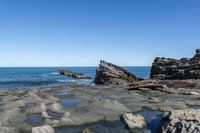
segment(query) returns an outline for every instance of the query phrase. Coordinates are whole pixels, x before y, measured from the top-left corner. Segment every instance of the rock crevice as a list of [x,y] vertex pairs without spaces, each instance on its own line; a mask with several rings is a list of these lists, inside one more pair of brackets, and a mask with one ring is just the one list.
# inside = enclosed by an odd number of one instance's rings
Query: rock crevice
[[197,110],[193,109],[186,109],[184,110],[173,110],[163,116],[163,118],[158,129],[158,132],[169,133],[167,132],[174,133],[199,133],[200,131],[200,111],[198,108]]

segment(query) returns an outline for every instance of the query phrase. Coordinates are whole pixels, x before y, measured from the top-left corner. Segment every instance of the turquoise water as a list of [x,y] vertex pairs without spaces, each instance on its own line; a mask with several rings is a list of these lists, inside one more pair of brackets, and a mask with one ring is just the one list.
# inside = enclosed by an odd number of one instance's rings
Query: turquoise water
[[[47,87],[51,86],[70,85],[89,85],[93,84],[94,79],[74,79],[61,75],[56,74],[57,69],[66,69],[79,73],[83,73],[90,76],[94,78],[96,73],[96,67],[54,67],[48,68],[42,67],[44,68],[0,68],[0,88],[8,89],[25,88],[32,88]],[[148,79],[150,74],[150,67],[124,67],[124,68],[142,78]]]

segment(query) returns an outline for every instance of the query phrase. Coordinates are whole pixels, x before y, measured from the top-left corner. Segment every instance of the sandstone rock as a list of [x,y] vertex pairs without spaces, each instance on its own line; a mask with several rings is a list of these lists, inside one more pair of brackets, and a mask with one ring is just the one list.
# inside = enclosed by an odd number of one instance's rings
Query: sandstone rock
[[162,120],[158,129],[158,132],[167,133],[199,133],[200,131],[200,110],[190,109],[187,109],[183,110],[175,110],[171,111],[164,116]]
[[79,79],[89,79],[92,78],[84,74],[80,73],[75,73],[68,70],[57,70],[58,73],[62,75],[63,75],[74,78]]
[[155,97],[154,97],[150,97],[148,98],[150,102],[152,102],[157,103],[161,101],[157,98]]
[[96,133],[91,131],[88,129],[88,128],[85,129],[81,132],[84,133]]
[[191,95],[200,95],[200,93],[196,92],[190,92]]
[[49,110],[51,110],[53,112],[62,113],[60,114],[64,113],[64,109],[63,106],[58,103],[55,103],[49,106]]
[[43,126],[37,127],[33,127],[32,129],[32,133],[55,133],[55,131],[51,126],[47,125]]
[[101,84],[102,85],[128,85],[136,81],[141,80],[138,78],[133,74],[127,71],[120,67],[110,63],[106,62],[102,60],[101,59],[99,67],[96,71],[95,83],[99,85]]
[[0,127],[0,133],[19,133],[21,132],[17,131],[17,129],[9,127]]
[[159,87],[163,87],[164,84],[160,84],[160,82],[156,80],[144,80],[140,81],[136,81],[128,86],[130,86],[130,90],[131,88],[134,89],[147,88],[154,89]]
[[161,82],[162,81],[156,80],[144,80],[140,81],[136,81],[132,84],[131,84],[127,87],[125,88],[127,89],[131,91],[131,90],[135,90],[148,91],[155,90],[168,93],[182,94],[184,94],[182,93],[186,91],[181,92],[183,91],[172,89],[174,88],[169,88],[166,84]]
[[134,115],[131,113],[124,113],[123,116],[124,121],[125,121],[129,129],[141,129],[145,127],[146,125],[146,123],[144,117],[140,115]]
[[52,117],[47,114],[49,113],[45,112],[42,112],[42,118],[47,119],[52,119]]
[[200,79],[200,49],[197,49],[196,52],[195,56],[192,58],[183,58],[179,60],[168,58],[162,58],[158,57],[154,60],[151,71],[151,78],[156,79],[165,79],[163,80],[170,79]]

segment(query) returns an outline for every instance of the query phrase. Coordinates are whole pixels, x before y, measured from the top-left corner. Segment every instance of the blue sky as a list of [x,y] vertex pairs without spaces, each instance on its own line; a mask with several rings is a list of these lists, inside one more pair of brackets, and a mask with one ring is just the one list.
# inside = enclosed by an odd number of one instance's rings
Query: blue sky
[[97,66],[101,58],[119,65],[139,66],[146,65],[150,65],[156,56],[160,56],[176,58],[193,56],[196,48],[200,47],[200,0],[0,0],[0,67],[11,66]]

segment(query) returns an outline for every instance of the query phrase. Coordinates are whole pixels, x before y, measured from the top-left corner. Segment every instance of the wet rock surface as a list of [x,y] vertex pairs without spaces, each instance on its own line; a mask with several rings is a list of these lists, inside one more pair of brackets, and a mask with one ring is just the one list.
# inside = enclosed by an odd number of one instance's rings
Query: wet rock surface
[[193,58],[183,58],[179,60],[168,58],[162,58],[158,57],[154,60],[151,71],[151,78],[154,79],[160,79],[164,80],[169,79],[200,79],[200,49],[198,49],[197,48],[196,53]]
[[[170,82],[166,89],[170,86],[175,93],[171,93],[157,89],[136,89],[130,90],[125,87],[119,86],[106,86],[102,85],[96,86],[66,86],[46,88],[34,89],[0,90],[1,99],[0,100],[0,124],[1,130],[5,130],[5,128],[10,128],[7,130],[13,130],[17,133],[18,131],[29,132],[35,127],[44,125],[48,125],[54,128],[58,133],[62,131],[69,131],[71,128],[76,133],[76,130],[70,126],[74,126],[79,129],[77,133],[88,127],[94,131],[100,131],[111,132],[111,128],[108,127],[111,125],[116,129],[112,128],[113,132],[118,130],[122,133],[126,132],[128,133],[132,131],[126,129],[124,124],[120,120],[119,116],[130,111],[135,115],[142,115],[147,123],[147,127],[137,132],[148,132],[150,131],[155,132],[155,128],[152,123],[158,123],[157,113],[154,114],[152,110],[159,111],[167,111],[179,109],[195,108],[199,108],[199,95],[189,95],[189,92],[199,92],[199,80],[192,80],[186,82],[195,85],[191,88],[184,88],[184,91],[178,86],[174,86],[172,82],[178,83],[178,81],[167,81]],[[143,113],[139,113],[144,107],[150,109]],[[69,93],[60,94],[60,92],[67,91]],[[85,123],[95,123],[90,126]],[[176,93],[176,92],[183,92],[185,93]],[[77,127],[85,127],[83,128],[79,128]]]
[[98,67],[96,71],[95,83],[99,85],[128,85],[135,81],[140,80],[140,79],[135,76],[135,75],[120,67],[116,65],[109,63],[105,61],[101,60],[99,65],[99,69]]
[[200,80],[144,80],[140,81],[137,81],[131,84],[126,88],[129,90],[140,90],[147,91],[156,90],[172,94],[192,95],[200,95]]
[[0,133],[21,133],[18,131],[16,130],[18,129],[7,127],[0,127]]
[[36,127],[32,128],[32,133],[55,133],[55,131],[52,127],[48,125],[43,125],[45,126]]
[[158,132],[166,133],[170,132],[171,133],[199,133],[200,131],[200,110],[198,109],[187,109],[183,110],[173,110],[166,114],[165,115],[162,120],[159,127]]

